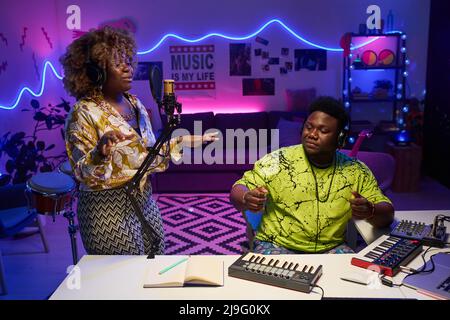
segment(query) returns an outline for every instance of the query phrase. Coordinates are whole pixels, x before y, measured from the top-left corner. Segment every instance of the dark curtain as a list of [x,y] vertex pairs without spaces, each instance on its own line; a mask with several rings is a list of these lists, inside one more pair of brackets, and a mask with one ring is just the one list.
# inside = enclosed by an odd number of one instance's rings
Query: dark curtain
[[424,113],[424,169],[426,173],[440,182],[450,188],[450,2],[446,0],[431,0],[429,38],[427,62],[427,90]]

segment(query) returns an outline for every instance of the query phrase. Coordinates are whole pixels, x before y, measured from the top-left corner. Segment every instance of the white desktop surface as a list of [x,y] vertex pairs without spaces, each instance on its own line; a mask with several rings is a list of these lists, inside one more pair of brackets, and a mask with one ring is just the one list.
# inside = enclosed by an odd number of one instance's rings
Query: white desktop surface
[[[228,268],[240,255],[222,255],[210,256],[211,259],[217,259],[224,262],[224,275],[225,279],[223,287],[192,287],[170,288],[143,288],[143,280],[146,270],[146,256],[118,256],[84,255],[77,265],[80,271],[80,289],[69,289],[68,282],[72,279],[68,275],[49,299],[53,300],[90,299],[176,300],[288,300],[292,299],[309,300],[321,299],[321,290],[316,288],[309,294],[235,278],[228,277]],[[368,271],[350,264],[351,258],[357,255],[351,254],[330,254],[312,255],[287,255],[277,256],[283,260],[298,262],[302,265],[323,266],[323,273],[317,284],[323,288],[327,298],[405,298],[432,299],[404,286],[400,288],[383,286],[379,288],[371,288],[367,286],[346,281],[340,279],[341,274],[354,272],[363,273]],[[396,213],[397,219],[409,219],[431,223],[437,213],[449,215],[449,211],[405,211]],[[423,263],[421,257],[417,256],[408,266],[419,268]],[[399,273],[393,280],[398,284],[405,274]],[[439,251],[433,248],[428,256]],[[166,256],[157,256],[154,258],[164,260]],[[450,251],[449,247],[443,251]]]

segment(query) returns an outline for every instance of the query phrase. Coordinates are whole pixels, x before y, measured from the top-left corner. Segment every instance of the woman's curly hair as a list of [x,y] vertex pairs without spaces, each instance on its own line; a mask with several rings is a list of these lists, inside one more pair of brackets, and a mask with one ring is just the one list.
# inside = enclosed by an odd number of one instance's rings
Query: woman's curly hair
[[94,94],[98,89],[89,78],[86,71],[86,63],[89,61],[95,63],[100,67],[106,70],[108,62],[111,59],[114,52],[125,55],[131,62],[134,68],[136,63],[135,59],[136,49],[136,44],[134,39],[128,31],[107,26],[97,30],[91,30],[71,43],[67,48],[66,52],[59,58],[64,70],[64,77],[63,81],[65,89],[73,96],[77,99]]

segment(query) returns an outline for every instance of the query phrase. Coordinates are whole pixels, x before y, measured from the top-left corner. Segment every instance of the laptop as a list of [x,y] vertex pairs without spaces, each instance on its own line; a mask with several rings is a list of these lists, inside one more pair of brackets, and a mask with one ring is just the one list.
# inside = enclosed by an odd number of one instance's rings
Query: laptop
[[[430,296],[437,299],[450,300],[450,253],[439,253],[433,256],[433,260],[435,267],[434,271],[429,273],[428,272],[415,274],[408,276],[403,280],[403,284],[408,287],[415,289],[420,293]],[[428,261],[424,270],[431,270],[432,266],[431,261]]]

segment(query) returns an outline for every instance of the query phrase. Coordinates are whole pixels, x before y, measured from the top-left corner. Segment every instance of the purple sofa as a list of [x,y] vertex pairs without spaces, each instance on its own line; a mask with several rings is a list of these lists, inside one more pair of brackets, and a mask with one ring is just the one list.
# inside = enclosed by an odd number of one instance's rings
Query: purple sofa
[[[152,180],[154,192],[161,193],[228,193],[235,182],[242,177],[243,173],[253,167],[253,163],[259,158],[257,150],[263,141],[259,141],[259,136],[256,143],[249,143],[248,138],[243,149],[237,146],[235,141],[232,152],[231,164],[227,162],[226,155],[230,150],[226,149],[227,141],[226,136],[221,138],[224,145],[222,163],[207,164],[207,163],[194,164],[194,152],[186,148],[184,158],[191,162],[179,164],[171,162],[167,171],[153,175]],[[215,129],[225,134],[227,129],[241,129],[245,131],[249,129],[259,130],[264,129],[268,130],[266,153],[274,150],[270,148],[272,141],[269,129],[279,129],[279,147],[293,145],[301,143],[301,131],[303,120],[307,117],[304,112],[296,112],[271,111],[271,112],[224,114],[214,114],[212,112],[192,114],[182,114],[179,128],[185,129],[191,134],[201,134],[210,129]],[[389,154],[380,152],[359,151],[355,157],[364,162],[373,172],[382,190],[386,191],[390,186],[395,172],[395,160]],[[194,121],[201,121],[202,127],[202,132],[194,132]],[[200,155],[207,146],[203,146],[199,151]],[[342,150],[343,153],[349,154],[350,150]]]
[[[223,143],[223,156],[217,158],[222,159],[222,164],[218,163],[208,164],[203,161],[199,164],[194,164],[195,151],[185,149],[184,160],[190,160],[190,164],[186,163],[178,164],[171,162],[167,171],[153,175],[152,180],[154,192],[161,193],[200,193],[204,192],[213,193],[228,193],[235,182],[242,177],[243,173],[253,167],[258,148],[263,146],[267,143],[266,153],[271,151],[271,140],[270,129],[279,129],[279,147],[293,144],[299,137],[303,119],[307,116],[302,112],[294,112],[272,111],[271,112],[243,113],[226,114],[222,113],[215,114],[211,112],[181,115],[181,123],[178,128],[187,130],[191,134],[202,134],[209,129],[216,129],[225,135],[220,138]],[[227,149],[226,129],[241,130],[255,129],[257,133],[264,133],[263,129],[267,130],[267,139],[259,139],[259,134],[256,143],[249,143],[249,139],[244,140],[246,145],[239,147],[235,138],[233,150]],[[201,121],[203,133],[194,132],[194,121]],[[199,153],[204,151],[207,146],[203,146]],[[228,152],[231,158],[226,158]]]
[[[394,176],[395,172],[395,159],[390,154],[381,152],[376,152],[360,151],[356,154],[356,158],[366,164],[372,172],[377,180],[380,188],[385,193],[390,187],[393,181]],[[349,155],[352,150],[340,150],[345,154]]]

